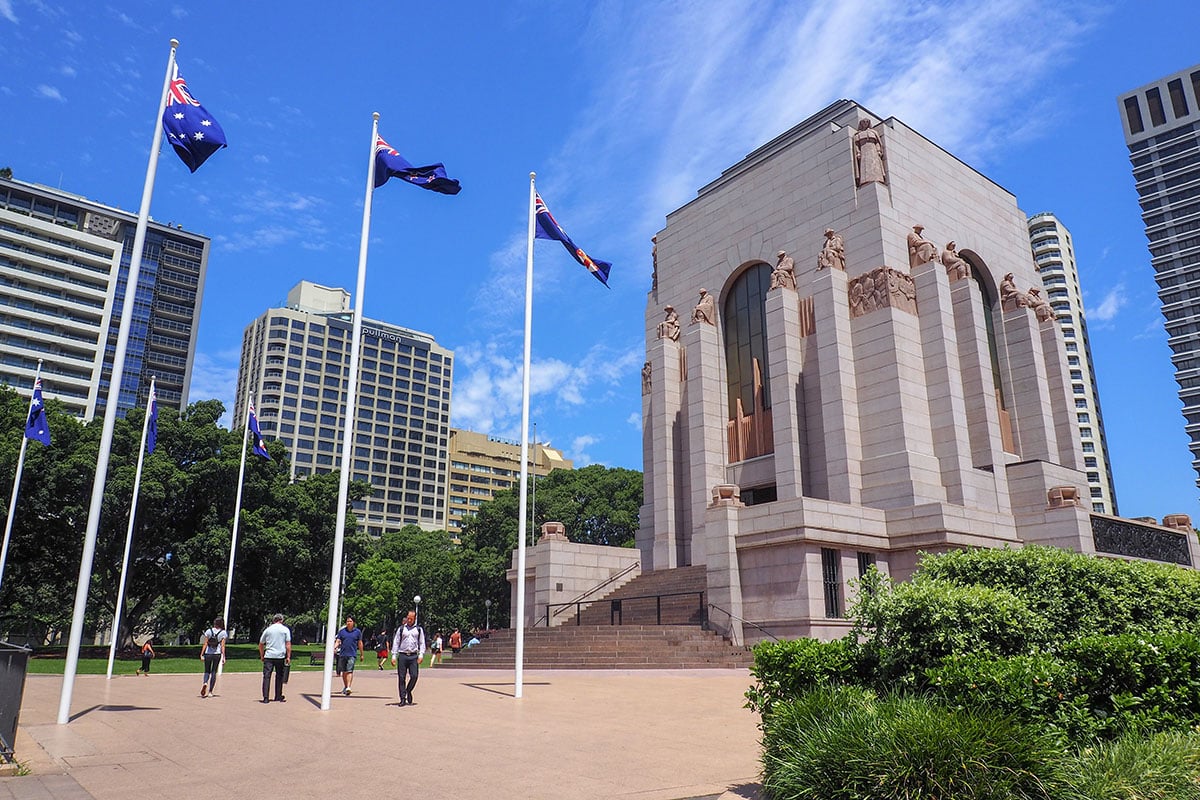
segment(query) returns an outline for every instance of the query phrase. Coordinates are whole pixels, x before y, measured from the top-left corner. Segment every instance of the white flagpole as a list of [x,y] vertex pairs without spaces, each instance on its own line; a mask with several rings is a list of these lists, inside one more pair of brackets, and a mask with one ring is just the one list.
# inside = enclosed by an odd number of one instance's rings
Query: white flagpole
[[155,393],[155,378],[152,377],[141,437],[141,444],[138,456],[130,511],[119,583],[119,590],[113,618],[106,677],[111,680],[113,670],[126,584],[128,566],[129,562],[144,460],[148,426]]
[[533,286],[533,251],[535,228],[535,172],[530,172],[530,182],[525,299],[522,414],[521,427],[521,458],[517,579],[514,698],[521,698],[523,691],[523,661],[525,618],[526,550],[529,462],[528,464],[532,304]]
[[[0,586],[2,586],[3,577],[14,519],[20,484],[23,472],[23,467],[28,440],[25,430],[23,428],[19,454],[4,532],[3,543],[0,547]],[[36,391],[43,362],[39,359],[34,381],[33,388]],[[26,425],[33,409],[34,392],[31,391],[30,402],[26,417]]]
[[331,705],[332,678],[335,639],[338,628],[338,602],[341,586],[341,576],[349,482],[352,469],[354,419],[356,414],[357,392],[369,233],[375,174],[375,144],[378,137],[379,112],[374,112],[365,192],[354,308],[350,365],[347,382],[344,425],[339,480],[339,490],[331,565],[321,703],[320,709],[327,712]]
[[78,578],[62,688],[57,718],[58,725],[70,722],[70,707],[85,619],[87,596],[89,589],[112,439],[116,419],[128,340],[133,318],[140,270],[162,134],[161,119],[165,109],[179,40],[171,39],[169,57],[153,133],[151,148],[126,284],[126,290],[111,374],[96,469]]
[[[246,446],[249,430],[249,414],[254,405],[252,398],[247,388],[247,417],[243,427],[243,436],[236,497],[232,528],[226,587],[222,617],[225,621],[227,631],[231,625],[230,611],[232,580],[233,576],[242,502],[246,458]],[[223,675],[223,661],[217,665],[218,676]]]

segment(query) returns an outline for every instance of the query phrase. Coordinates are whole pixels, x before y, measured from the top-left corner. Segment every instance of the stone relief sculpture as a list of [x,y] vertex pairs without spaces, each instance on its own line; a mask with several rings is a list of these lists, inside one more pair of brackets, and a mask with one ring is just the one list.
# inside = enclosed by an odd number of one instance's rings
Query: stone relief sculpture
[[663,321],[659,323],[657,331],[658,338],[667,338],[673,341],[679,341],[680,335],[679,315],[670,304],[664,307],[665,317]]
[[947,243],[941,255],[941,261],[945,267],[948,276],[951,282],[967,278],[970,270],[969,264],[957,254],[955,241],[951,241]]
[[838,269],[845,271],[844,239],[831,228],[827,228],[824,233],[825,237],[825,242],[818,256],[817,270],[828,269]]
[[852,135],[857,177],[857,185],[861,187],[869,183],[887,184],[881,134],[872,127],[869,119],[859,120],[857,131]]
[[652,244],[652,291],[657,291],[658,287],[657,262],[657,237],[655,236],[651,238]]
[[1032,286],[1028,291],[1027,296],[1027,303],[1034,311],[1038,322],[1045,322],[1054,319],[1055,315],[1053,308],[1046,299],[1042,298],[1040,290]]
[[1011,311],[1018,308],[1027,307],[1029,304],[1029,296],[1018,291],[1015,284],[1013,273],[1010,272],[1005,275],[999,286],[1001,303],[1003,311]]
[[652,366],[650,361],[645,361],[641,371],[642,381],[642,394],[645,395],[651,393],[652,383]]
[[912,232],[908,234],[907,241],[911,269],[921,265],[938,259],[938,252],[936,246],[931,242],[923,237],[924,225],[913,225]]
[[880,267],[870,272],[852,279],[848,285],[848,292],[851,318],[856,318],[885,307],[893,307],[913,314],[917,313],[915,282],[911,275],[886,267]]
[[777,252],[777,263],[771,275],[770,289],[783,288],[796,289],[794,261],[785,251],[781,250]]
[[715,326],[716,318],[715,298],[708,294],[706,289],[701,288],[699,294],[699,300],[693,311],[691,321],[693,324],[698,323],[704,323]]

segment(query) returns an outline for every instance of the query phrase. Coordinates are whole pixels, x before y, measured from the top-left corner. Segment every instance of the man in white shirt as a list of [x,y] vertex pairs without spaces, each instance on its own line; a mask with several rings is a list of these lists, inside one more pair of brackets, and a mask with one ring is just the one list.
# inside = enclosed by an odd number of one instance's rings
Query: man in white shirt
[[284,615],[276,613],[273,618],[273,622],[262,633],[258,647],[263,666],[262,695],[262,703],[268,703],[271,674],[275,674],[275,701],[286,702],[283,692],[284,674],[284,665],[289,665],[292,647],[290,630],[283,624]]
[[416,705],[411,693],[418,680],[419,665],[426,647],[424,632],[416,623],[416,611],[409,611],[403,625],[396,631],[393,642],[392,663],[396,665],[399,656],[398,677],[400,699],[399,706]]

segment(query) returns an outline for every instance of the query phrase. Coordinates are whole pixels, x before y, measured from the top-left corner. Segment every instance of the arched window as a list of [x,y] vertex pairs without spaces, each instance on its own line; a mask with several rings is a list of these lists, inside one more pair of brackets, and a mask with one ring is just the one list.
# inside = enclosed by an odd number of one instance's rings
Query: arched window
[[771,266],[759,261],[743,271],[725,293],[722,309],[727,372],[730,462],[736,462],[773,452],[773,435],[771,425],[765,298],[770,285]]

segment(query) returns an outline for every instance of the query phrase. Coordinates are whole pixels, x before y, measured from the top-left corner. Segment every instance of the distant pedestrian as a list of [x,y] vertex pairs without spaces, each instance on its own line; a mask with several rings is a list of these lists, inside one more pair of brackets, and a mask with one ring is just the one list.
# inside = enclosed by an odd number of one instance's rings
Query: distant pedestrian
[[399,656],[398,679],[400,699],[399,706],[416,705],[412,692],[418,680],[419,664],[426,648],[424,632],[416,623],[416,611],[409,611],[403,625],[396,631],[392,644],[392,663],[396,664]]
[[337,667],[341,675],[344,687],[342,693],[346,696],[350,696],[356,660],[363,657],[362,629],[357,628],[353,617],[347,617],[345,624],[336,634]]
[[200,658],[204,665],[204,680],[199,694],[203,698],[215,692],[215,683],[219,668],[225,661],[227,635],[223,618],[218,617],[213,620],[212,626],[203,632]]
[[440,631],[436,633],[431,650],[431,666],[441,663],[441,657],[443,649],[443,638]]
[[287,702],[283,694],[284,668],[290,665],[292,646],[290,630],[283,624],[284,615],[276,613],[273,618],[273,623],[263,630],[258,646],[259,654],[263,664],[262,695],[261,703],[268,703],[271,678],[273,673],[275,677],[275,700],[279,702]]
[[379,670],[383,670],[389,654],[388,645],[388,638],[386,629],[381,629],[375,641],[375,649],[378,661],[378,666]]
[[449,638],[449,644],[453,654],[458,654],[462,648],[462,637],[459,629],[455,627]]
[[152,637],[142,645],[141,652],[141,667],[135,671],[135,675],[149,674],[152,660],[156,655],[152,645]]

